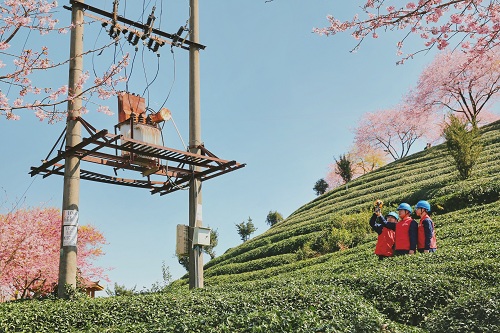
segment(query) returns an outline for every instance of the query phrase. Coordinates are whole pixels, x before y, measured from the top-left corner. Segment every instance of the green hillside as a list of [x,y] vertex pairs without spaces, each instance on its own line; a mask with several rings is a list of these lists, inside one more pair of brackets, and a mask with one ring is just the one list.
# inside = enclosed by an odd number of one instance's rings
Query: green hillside
[[[420,152],[361,177],[350,183],[349,189],[339,188],[323,195],[301,207],[282,222],[267,231],[207,263],[205,267],[205,289],[188,291],[185,280],[177,281],[163,292],[155,294],[70,301],[23,302],[0,305],[0,332],[331,332],[500,332],[500,286],[500,241],[500,175],[500,121],[482,129],[485,149],[471,179],[462,182],[442,145]],[[369,230],[368,220],[375,199],[383,199],[386,211],[403,201],[413,204],[424,198],[431,202],[437,233],[438,253],[390,258],[380,262],[373,252],[377,235]]]

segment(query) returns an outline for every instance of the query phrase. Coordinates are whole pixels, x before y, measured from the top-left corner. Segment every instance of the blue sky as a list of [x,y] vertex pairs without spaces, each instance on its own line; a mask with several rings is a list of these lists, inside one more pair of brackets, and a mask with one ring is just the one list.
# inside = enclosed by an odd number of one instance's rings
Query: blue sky
[[[353,141],[352,130],[364,113],[393,106],[417,79],[425,64],[432,60],[431,55],[421,55],[402,66],[396,66],[396,43],[401,35],[380,33],[379,39],[366,41],[357,53],[349,53],[357,42],[347,34],[327,38],[313,34],[312,28],[327,25],[326,15],[331,13],[348,20],[359,9],[349,1],[305,0],[248,1],[213,0],[200,2],[200,41],[208,47],[201,54],[201,91],[202,137],[206,147],[220,157],[248,164],[244,168],[203,183],[203,223],[219,231],[219,244],[215,250],[218,255],[241,243],[234,224],[251,217],[258,229],[254,236],[266,231],[265,217],[270,210],[277,210],[286,217],[301,206],[316,198],[312,188],[317,180],[325,176],[334,157],[347,152]],[[146,190],[82,181],[80,196],[80,224],[93,224],[103,232],[108,242],[104,249],[106,254],[97,264],[115,268],[109,272],[110,281],[140,289],[160,280],[162,260],[166,262],[175,279],[186,273],[174,257],[176,224],[188,224],[188,192],[180,191],[164,196],[153,196]],[[47,206],[61,208],[63,179],[58,176],[30,178],[28,171],[44,159],[64,127],[63,123],[48,125],[25,111],[18,122],[0,120],[1,136],[0,196],[2,213],[16,205],[20,207]],[[160,51],[160,72],[145,97],[153,108],[159,108],[172,86],[172,91],[165,105],[170,109],[184,141],[188,143],[188,51],[163,47]],[[133,69],[129,68],[129,91],[141,94],[157,71],[157,56],[140,48]],[[161,30],[173,33],[186,22],[189,14],[189,1],[156,2],[157,25],[161,21]],[[29,45],[46,44],[54,56],[65,58],[69,51],[69,34],[46,38],[32,33],[28,39]],[[110,42],[109,38],[97,23],[85,28],[85,50]],[[114,61],[115,51],[110,47],[102,55],[84,58],[85,70],[103,69]],[[113,129],[118,117],[94,113],[95,107],[89,104],[90,113],[83,117],[98,129]],[[140,21],[143,3],[149,4],[145,12],[146,17],[155,1],[128,1],[124,16]],[[166,146],[182,150],[182,143],[171,123],[164,127]],[[45,79],[51,86],[67,84],[67,67]],[[86,1],[87,4],[108,10],[112,9],[112,1]],[[70,21],[70,12],[60,8],[57,14],[63,25]],[[407,52],[419,49],[419,41],[409,41]],[[134,49],[124,42],[123,50],[133,55]],[[116,111],[116,98],[106,102]],[[120,1],[120,14],[124,10],[126,1]]]

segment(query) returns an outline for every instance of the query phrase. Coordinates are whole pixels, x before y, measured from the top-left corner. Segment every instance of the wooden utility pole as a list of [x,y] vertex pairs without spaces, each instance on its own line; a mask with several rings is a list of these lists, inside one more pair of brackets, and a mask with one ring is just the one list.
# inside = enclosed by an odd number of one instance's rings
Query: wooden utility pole
[[[76,155],[66,156],[65,163],[62,214],[60,256],[58,287],[58,296],[61,298],[68,298],[68,287],[76,288],[77,260],[77,234],[79,210],[80,166],[80,160]],[[77,5],[85,0],[79,0],[73,4],[72,13],[72,23],[74,26],[71,32],[69,74],[69,80],[68,87],[70,96],[78,96],[82,91],[81,85],[78,85],[83,69],[83,24],[84,18],[82,6]],[[68,111],[66,135],[66,143],[67,147],[73,147],[81,142],[81,127],[80,122],[75,119],[80,116],[80,112],[82,105],[82,101],[80,97],[76,97],[68,101]]]
[[[196,44],[190,47],[189,52],[189,152],[197,154],[201,153],[199,147],[202,143],[201,138],[200,88],[199,48],[195,46],[199,44],[199,9],[198,0],[190,0],[190,41]],[[203,256],[201,246],[197,245],[193,246],[193,237],[194,227],[202,227],[202,185],[200,179],[193,177],[190,182],[189,193],[189,288],[203,288],[204,284],[203,271]],[[194,171],[198,171],[201,168],[193,165]]]

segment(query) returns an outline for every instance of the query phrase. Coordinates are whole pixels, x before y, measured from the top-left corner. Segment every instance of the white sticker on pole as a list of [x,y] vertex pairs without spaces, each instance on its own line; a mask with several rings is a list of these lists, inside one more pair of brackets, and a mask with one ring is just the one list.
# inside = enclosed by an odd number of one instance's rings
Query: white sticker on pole
[[196,219],[196,221],[202,221],[202,204],[197,204]]
[[77,226],[78,224],[78,219],[79,217],[78,210],[63,210],[63,226]]
[[63,226],[63,246],[77,246],[77,226]]
[[63,246],[77,246],[77,237],[78,223],[79,215],[78,210],[63,210]]

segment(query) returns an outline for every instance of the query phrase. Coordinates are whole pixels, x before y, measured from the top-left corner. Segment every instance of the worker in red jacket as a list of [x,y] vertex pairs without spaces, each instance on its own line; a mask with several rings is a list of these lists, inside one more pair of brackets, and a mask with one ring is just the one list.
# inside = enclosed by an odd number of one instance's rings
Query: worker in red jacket
[[[388,228],[384,228],[382,221],[377,221],[380,219],[384,219],[382,215],[375,212],[370,219],[369,223],[373,231],[375,231],[378,235],[376,247],[374,253],[379,256],[379,260],[383,260],[385,258],[393,256],[395,239],[395,231]],[[398,214],[395,212],[391,212],[385,216],[385,220],[386,222],[397,223],[398,221]]]
[[415,209],[416,213],[420,218],[418,225],[418,237],[417,248],[420,253],[436,252],[437,247],[435,231],[434,224],[428,214],[431,210],[430,203],[424,200],[421,200],[416,204]]
[[395,231],[395,248],[394,255],[414,254],[416,250],[417,245],[418,225],[416,221],[411,217],[412,209],[410,205],[406,203],[401,203],[397,209],[399,217],[400,218],[398,223],[392,223],[387,221],[381,220],[384,227]]

